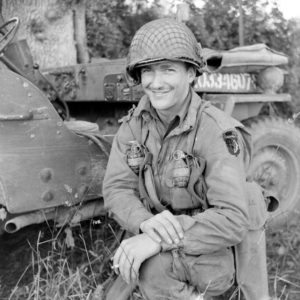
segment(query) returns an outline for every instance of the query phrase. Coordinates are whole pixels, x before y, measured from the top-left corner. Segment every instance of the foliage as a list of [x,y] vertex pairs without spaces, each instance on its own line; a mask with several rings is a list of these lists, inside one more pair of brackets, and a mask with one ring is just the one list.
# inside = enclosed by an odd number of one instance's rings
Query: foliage
[[136,30],[145,23],[158,17],[159,13],[158,14],[159,5],[147,6],[147,1],[137,1],[130,4],[132,5],[126,4],[125,0],[114,1],[106,0],[87,1],[87,37],[89,50],[91,57],[96,57],[117,58],[124,57],[127,53],[130,42]]
[[[255,43],[264,43],[273,48],[284,52],[288,51],[289,42],[288,27],[288,22],[284,19],[282,14],[275,3],[264,0],[256,0],[250,1],[242,0],[242,4],[244,31],[244,44],[247,45]],[[193,28],[201,26],[204,36],[198,36],[204,46],[223,50],[233,48],[239,46],[239,0],[205,0],[202,10],[192,9],[200,17],[197,26],[195,23],[195,18],[192,19],[194,23]]]
[[300,108],[300,52],[300,20],[292,20],[289,23],[290,37],[290,41],[289,64],[289,80],[286,89],[286,91],[290,93],[293,97],[295,107],[294,110],[299,112]]
[[[123,55],[126,50],[134,33],[140,26],[153,19],[163,16],[164,11],[159,0],[153,1],[151,5],[145,0],[141,0],[127,3],[125,0],[116,1],[102,0],[87,2],[87,32],[90,50],[93,55],[112,57]],[[229,49],[239,45],[238,33],[239,21],[239,9],[238,0],[205,0],[202,8],[197,7],[193,0],[188,0],[191,14],[191,18],[188,24],[198,39],[204,46],[217,49]],[[271,47],[286,53],[289,49],[290,44],[289,39],[290,38],[288,22],[284,19],[282,14],[275,3],[264,0],[259,0],[249,1],[243,0],[242,3],[244,20],[245,44],[262,43],[266,43]]]
[[124,21],[123,21],[127,14],[127,6],[125,5],[125,1],[89,1],[87,4],[87,37],[89,50],[91,56],[113,58],[117,57],[119,53],[122,55],[124,35]]

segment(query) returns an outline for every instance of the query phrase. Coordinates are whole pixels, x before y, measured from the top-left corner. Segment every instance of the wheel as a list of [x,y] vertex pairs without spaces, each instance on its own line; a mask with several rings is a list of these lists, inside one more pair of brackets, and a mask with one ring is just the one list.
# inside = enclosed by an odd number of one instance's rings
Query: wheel
[[0,26],[0,36],[1,34],[0,41],[0,52],[2,52],[5,48],[13,39],[18,29],[19,25],[19,19],[15,17],[6,22]]
[[300,215],[300,130],[292,122],[276,117],[266,117],[258,117],[249,119],[245,123],[252,135],[253,147],[253,158],[249,169],[248,176],[255,180],[264,188],[272,193],[279,201],[279,206],[275,212],[270,213],[270,227],[281,226],[285,222],[289,221],[294,217]]

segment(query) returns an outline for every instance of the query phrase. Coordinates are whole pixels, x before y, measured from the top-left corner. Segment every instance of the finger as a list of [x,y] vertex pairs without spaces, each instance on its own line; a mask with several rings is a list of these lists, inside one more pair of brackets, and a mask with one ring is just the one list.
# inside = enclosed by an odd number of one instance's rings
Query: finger
[[159,214],[149,220],[147,222],[143,228],[146,233],[150,236],[154,238],[153,239],[155,242],[160,243],[162,239],[166,242],[170,244],[172,243],[172,240],[168,233],[164,227],[163,220],[162,221],[163,217]]
[[168,234],[171,240],[175,243],[179,243],[180,238],[175,228],[169,219],[168,219],[164,217],[160,220]]
[[131,267],[133,263],[133,258],[128,255],[125,255],[125,252],[121,259],[120,266],[120,272],[124,280],[129,284],[130,284],[131,276]]
[[119,274],[120,258],[123,251],[122,247],[120,246],[122,245],[120,245],[117,250],[113,258],[113,267],[116,274]]
[[133,282],[137,281],[139,276],[139,272],[140,266],[141,264],[139,260],[134,260],[131,266],[131,282]]
[[155,230],[166,243],[171,244],[172,244],[172,239],[167,230],[164,224],[159,222],[157,222],[157,223],[154,227]]
[[177,220],[176,216],[174,216],[171,212],[167,211],[164,214],[165,217],[171,222],[177,233],[180,239],[182,239],[184,237],[184,233],[181,223]]
[[114,264],[118,264],[119,260],[120,257],[123,250],[123,247],[121,243],[115,252],[115,253],[113,257],[113,262]]
[[161,238],[160,238],[159,234],[158,234],[154,231],[155,227],[156,221],[155,217],[152,218],[148,220],[143,222],[140,227],[143,233],[145,233],[149,235],[155,242],[159,243],[161,242]]
[[120,274],[126,283],[127,281],[128,283],[128,274],[126,277],[126,270],[127,266],[126,268],[127,258],[126,260],[127,255],[126,255],[125,251],[123,251],[119,259],[119,270]]
[[119,275],[119,264],[113,264],[112,266],[111,264],[111,268],[115,273],[115,274]]
[[151,229],[147,231],[147,233],[155,242],[160,243],[161,243],[161,239],[159,234],[156,233],[154,229],[151,228]]
[[113,260],[113,266],[117,267],[115,268],[115,272],[118,274],[119,274],[120,260],[123,255],[127,253],[123,252],[125,251],[126,245],[126,240],[124,240],[120,245],[115,253]]

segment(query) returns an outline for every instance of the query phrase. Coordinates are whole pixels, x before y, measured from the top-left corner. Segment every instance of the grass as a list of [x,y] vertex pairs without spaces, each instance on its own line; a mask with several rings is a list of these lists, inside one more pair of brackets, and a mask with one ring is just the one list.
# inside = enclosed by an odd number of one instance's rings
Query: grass
[[[72,229],[66,228],[59,230],[53,230],[49,227],[45,229],[46,233],[39,232],[35,244],[30,243],[31,255],[31,261],[6,299],[23,300],[45,300],[63,300],[67,299],[84,300],[103,300],[103,291],[111,280],[110,258],[113,250],[118,243],[115,235],[118,230],[118,226],[110,220],[103,218],[97,221],[86,222]],[[267,231],[267,245],[269,280],[270,291],[273,300],[300,300],[300,219],[298,224],[287,225],[280,229]],[[29,281],[27,276],[31,277]]]
[[282,300],[300,300],[300,224],[300,220],[294,224],[287,224],[280,229],[272,230],[268,230],[267,235],[267,250],[269,278],[269,284],[270,290],[274,298]]
[[[65,228],[58,231],[46,228],[47,234],[39,232],[35,245],[29,244],[32,252],[31,260],[22,275],[9,295],[8,299],[21,300],[26,299],[38,300],[36,299],[55,300],[66,299],[87,300],[102,299],[103,290],[110,281],[111,277],[110,264],[110,258],[112,254],[112,249],[116,248],[116,241],[115,232],[118,231],[117,226],[113,221],[102,220],[87,222],[79,226],[72,228]],[[28,275],[31,276],[31,282],[23,284],[28,280]],[[44,248],[48,248],[46,252]]]

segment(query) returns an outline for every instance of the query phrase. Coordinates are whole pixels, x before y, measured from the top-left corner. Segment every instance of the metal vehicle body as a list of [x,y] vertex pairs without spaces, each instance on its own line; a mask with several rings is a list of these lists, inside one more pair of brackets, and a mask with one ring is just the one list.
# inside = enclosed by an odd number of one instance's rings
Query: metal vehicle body
[[[26,41],[17,41],[2,48],[0,76],[1,91],[0,96],[0,162],[0,205],[1,229],[12,233],[32,223],[38,223],[50,219],[61,225],[78,221],[105,213],[101,200],[101,185],[105,170],[111,140],[119,125],[118,121],[141,97],[142,91],[139,86],[129,86],[124,75],[125,59],[94,61],[90,63],[40,71],[33,63]],[[260,45],[261,52],[254,51],[254,59],[264,54],[263,59],[249,64],[249,49],[236,50],[232,52],[207,51],[208,72],[197,78],[194,89],[204,98],[247,125],[253,136],[254,148],[253,160],[248,175],[276,195],[280,201],[279,209],[272,216],[276,223],[280,223],[294,211],[300,207],[298,196],[300,187],[300,131],[286,120],[269,116],[263,117],[258,115],[265,103],[290,101],[290,95],[276,93],[283,83],[283,72],[277,67],[288,62],[284,55],[272,52]],[[98,126],[87,123],[73,122],[73,119],[92,122]]]
[[[1,88],[0,115],[1,140],[0,145],[1,160],[0,183],[0,232],[6,231],[12,233],[30,224],[53,220],[61,226],[67,223],[75,223],[104,213],[103,204],[99,199],[101,195],[101,186],[109,150],[109,143],[99,134],[97,126],[88,123],[64,122],[51,101],[61,109],[61,102],[57,101],[56,97],[50,98],[50,96],[55,95],[49,86],[48,94],[41,90],[41,84],[48,84],[34,67],[26,43],[22,42],[20,48],[14,44],[6,45],[1,49],[3,56],[1,60],[3,64],[0,70],[0,84]],[[6,36],[11,37],[18,24],[18,20],[14,19],[2,25],[1,30],[12,23],[13,27]],[[18,59],[9,58],[17,51]],[[9,54],[5,54],[7,50]]]

